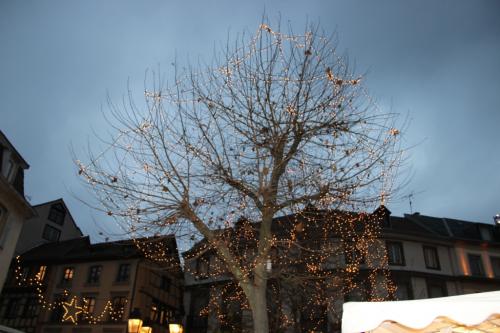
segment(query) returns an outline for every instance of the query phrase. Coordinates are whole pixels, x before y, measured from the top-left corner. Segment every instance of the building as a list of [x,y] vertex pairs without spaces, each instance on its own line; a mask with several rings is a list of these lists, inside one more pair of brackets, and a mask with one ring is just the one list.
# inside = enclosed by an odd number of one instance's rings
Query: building
[[[271,228],[273,243],[266,265],[266,274],[268,282],[267,305],[270,312],[269,321],[270,330],[274,332],[326,332],[339,328],[342,303],[345,297],[354,298],[358,292],[367,294],[371,300],[386,299],[390,294],[384,286],[388,283],[387,268],[384,263],[385,251],[376,235],[380,224],[386,213],[382,208],[370,213],[360,214],[335,210],[329,211],[319,210],[310,205],[298,213],[275,218]],[[214,251],[202,240],[184,254],[185,264],[185,307],[188,313],[186,327],[188,332],[252,332],[251,313],[245,303],[243,294]],[[237,260],[247,267],[253,263],[260,224],[240,218],[232,228],[217,231],[217,239],[231,249]],[[354,285],[363,286],[363,291],[355,290]],[[362,242],[365,249],[361,251],[357,248]],[[362,252],[364,260],[359,260]]]
[[383,237],[386,241],[389,265],[393,279],[398,287],[398,299],[416,299],[463,294],[496,290],[500,290],[500,227],[492,224],[470,222],[455,219],[431,217],[417,213],[407,214],[402,217],[390,217],[383,230]]
[[[381,270],[379,274],[386,272],[393,282],[394,293],[389,292],[388,297],[401,300],[436,297],[462,294],[500,289],[500,227],[490,224],[469,222],[453,219],[425,216],[417,213],[400,217],[391,216],[391,212],[383,206],[377,210],[384,216],[379,221],[380,225],[378,245],[369,251],[382,250],[385,254],[385,260],[377,262]],[[238,322],[231,328],[219,322],[220,315],[208,310],[215,290],[226,288],[232,281],[231,277],[222,270],[214,252],[208,252],[202,256],[195,257],[190,263],[186,261],[185,278],[185,302],[187,331],[196,333],[234,331],[244,332],[252,329],[248,322],[252,318],[248,310],[234,309],[227,305],[222,316]],[[373,287],[368,282],[369,271],[373,268],[361,257],[359,261],[360,272],[356,278],[360,280],[356,287],[343,295],[331,295],[339,298],[327,312],[325,318],[315,318],[319,321],[324,320],[326,324],[314,328],[314,332],[337,332],[340,327],[340,314],[343,301],[360,301],[373,299]],[[322,268],[341,273],[353,260],[349,252],[344,252],[337,258],[332,258],[332,265]],[[308,332],[311,328],[296,325],[283,330],[283,332]],[[338,243],[334,236],[327,240],[333,244]],[[299,313],[298,320],[304,320],[305,316]],[[184,254],[190,256],[194,251],[190,250]],[[327,215],[320,215],[324,223]],[[270,267],[280,264],[272,261]],[[301,290],[295,289],[298,295]],[[277,222],[284,218],[276,218]],[[271,289],[276,287],[271,283]]]
[[35,212],[24,196],[24,172],[29,166],[12,144],[8,140],[4,133],[0,131],[0,290],[1,292],[7,274],[10,261],[14,254],[17,242],[19,236],[25,220],[34,216]]
[[48,242],[60,241],[82,237],[84,237],[80,229],[76,224],[70,212],[63,199],[59,199],[33,206],[37,216],[25,221],[16,246],[16,254],[21,254],[32,248]]
[[91,244],[88,237],[69,240],[44,244],[30,250],[21,256],[20,263],[14,262],[11,268],[10,275],[0,299],[0,324],[31,333],[92,333],[127,333],[126,323],[132,309],[138,308],[144,317],[150,319],[154,331],[165,330],[165,325],[183,315],[182,301],[183,283],[177,252],[175,237],[156,237],[148,243],[142,240],[141,246],[160,246],[165,249],[169,260],[167,264],[159,264],[147,259],[137,246],[141,240],[131,241],[121,241]]

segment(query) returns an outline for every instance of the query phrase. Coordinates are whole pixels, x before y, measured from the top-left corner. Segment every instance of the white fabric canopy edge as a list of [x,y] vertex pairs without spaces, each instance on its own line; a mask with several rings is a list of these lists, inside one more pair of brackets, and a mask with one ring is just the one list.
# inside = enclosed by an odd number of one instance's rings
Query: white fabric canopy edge
[[379,302],[348,302],[343,304],[342,333],[358,333],[373,330],[385,321],[393,321],[414,329],[420,329],[425,327],[432,323],[434,319],[441,316],[446,317],[464,325],[469,326],[477,325],[489,317],[494,314],[500,314],[500,291],[489,292],[420,300]]

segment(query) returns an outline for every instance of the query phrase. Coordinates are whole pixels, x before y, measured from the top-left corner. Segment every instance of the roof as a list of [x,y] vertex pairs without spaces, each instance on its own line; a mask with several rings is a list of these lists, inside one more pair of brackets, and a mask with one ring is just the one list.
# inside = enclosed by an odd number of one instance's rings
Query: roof
[[[427,216],[416,213],[414,214],[405,214],[404,217],[395,217],[391,216],[389,225],[384,226],[384,231],[393,233],[418,235],[427,237],[451,240],[476,241],[487,241],[495,243],[500,243],[500,229],[492,224],[473,222],[455,219]],[[481,230],[482,230],[490,235],[486,240]]]
[[[386,216],[385,221],[382,225],[382,232],[394,234],[419,236],[434,239],[439,239],[448,241],[452,240],[474,241],[500,243],[500,229],[491,224],[473,222],[454,219],[428,216],[417,213],[413,214],[406,214],[402,217],[395,216],[391,216],[391,212],[385,206],[381,206],[372,213],[381,216]],[[312,206],[308,206],[299,214],[294,214],[273,218],[272,231],[274,235],[280,236],[288,234],[294,229],[297,224],[306,223],[309,232],[309,236],[314,235],[310,230],[319,229],[327,221],[334,219],[351,218],[359,215],[359,213],[335,210],[319,210]],[[243,226],[248,225],[258,232],[260,222],[251,222],[241,217],[233,228],[214,230],[214,232],[227,234],[234,233],[234,229]],[[195,253],[195,251],[206,246],[207,242],[204,237],[190,249],[184,252],[183,255],[185,257]],[[491,237],[490,239],[484,239],[481,233],[481,229],[487,230]],[[356,229],[362,230],[363,226],[363,221],[356,225]]]
[[[144,256],[138,249],[133,240],[123,240],[110,242],[91,244],[88,236],[63,241],[47,243],[34,248],[24,253],[21,259],[25,262],[33,261],[47,263],[58,263],[81,262],[120,259],[142,258]],[[177,247],[174,235],[155,237],[155,240],[167,240],[167,245],[170,249],[170,253],[177,253]]]
[[[293,232],[298,242],[317,239],[332,238],[338,236],[339,225],[336,221],[344,219],[352,219],[356,217],[356,221],[353,225],[357,232],[364,230],[367,225],[363,218],[358,221],[357,217],[363,214],[360,213],[337,210],[326,210],[318,209],[311,205],[307,205],[301,212],[277,217],[274,218],[271,227],[272,234],[278,238],[284,239],[288,239]],[[254,232],[256,236],[252,239],[258,239],[258,235],[260,226],[260,222],[253,222],[242,217],[237,221],[233,227],[222,229],[212,231],[219,237],[225,237],[230,238],[241,237],[242,234],[248,235],[248,232]],[[193,254],[198,255],[197,250],[202,249],[207,249],[207,239],[203,238],[192,247],[182,254],[186,258]],[[375,216],[383,216],[391,212],[383,206],[381,206],[372,213],[364,213],[364,217]],[[324,228],[326,223],[331,223],[329,228]],[[244,244],[248,245],[248,240],[246,239]],[[242,233],[239,230],[244,230]],[[307,235],[307,240],[304,236]],[[301,232],[304,230],[308,232]],[[300,228],[301,231],[297,232]]]

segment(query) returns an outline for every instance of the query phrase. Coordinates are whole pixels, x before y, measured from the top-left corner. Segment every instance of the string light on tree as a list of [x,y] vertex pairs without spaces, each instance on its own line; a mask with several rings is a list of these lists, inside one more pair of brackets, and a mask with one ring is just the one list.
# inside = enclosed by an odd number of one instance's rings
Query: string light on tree
[[[326,314],[334,314],[336,301],[356,292],[365,294],[368,299],[379,300],[393,297],[395,288],[389,278],[385,250],[379,240],[381,224],[388,212],[376,208],[390,201],[395,189],[394,181],[403,151],[400,142],[404,126],[399,126],[395,115],[381,110],[363,87],[364,78],[350,69],[347,57],[336,50],[335,39],[322,34],[319,26],[311,25],[303,34],[283,33],[278,25],[263,21],[255,32],[227,45],[211,66],[176,71],[176,77],[168,84],[154,74],[144,90],[144,103],[129,102],[130,108],[112,110],[111,128],[117,129],[102,151],[90,152],[86,162],[76,161],[79,173],[101,204],[100,209],[116,221],[127,235],[134,235],[136,245],[147,258],[167,264],[173,263],[171,257],[157,241],[163,235],[175,235],[188,252],[184,256],[185,270],[199,279],[216,279],[227,282],[212,289],[207,307],[201,313],[215,315],[221,325],[234,326],[233,308],[250,310],[255,331],[264,332],[302,325],[298,314],[319,326]],[[288,301],[294,312],[281,304]]]

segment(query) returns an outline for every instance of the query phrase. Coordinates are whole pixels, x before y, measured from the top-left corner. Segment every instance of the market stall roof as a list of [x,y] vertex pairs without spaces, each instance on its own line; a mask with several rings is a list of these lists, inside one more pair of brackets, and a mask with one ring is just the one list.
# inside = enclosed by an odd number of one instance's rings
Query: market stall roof
[[342,333],[358,333],[371,331],[377,333],[401,333],[416,332],[461,333],[475,331],[479,333],[500,333],[500,291],[428,299],[404,301],[376,302],[348,302],[343,304]]

